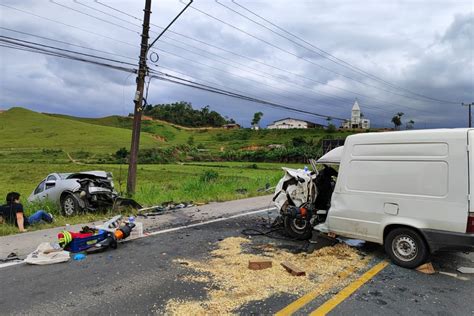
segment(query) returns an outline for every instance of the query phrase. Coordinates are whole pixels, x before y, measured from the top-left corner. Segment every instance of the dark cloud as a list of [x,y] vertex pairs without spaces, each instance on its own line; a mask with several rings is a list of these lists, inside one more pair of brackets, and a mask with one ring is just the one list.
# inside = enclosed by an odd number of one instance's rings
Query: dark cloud
[[[156,46],[177,56],[158,51],[160,57],[159,66],[176,70],[181,73],[168,72],[237,92],[318,113],[343,117],[349,116],[353,101],[357,97],[364,113],[376,125],[388,125],[395,112],[404,111],[406,120],[413,119],[419,128],[465,126],[467,112],[459,105],[426,100],[403,90],[397,90],[342,67],[257,25],[229,11],[212,1],[195,1],[195,6],[262,39],[265,43],[192,10],[188,11],[172,26],[172,30],[236,53],[230,54],[169,32]],[[474,98],[474,79],[473,42],[474,18],[471,1],[367,1],[363,4],[346,1],[253,1],[243,0],[239,2],[310,42],[347,61],[398,86],[436,99],[472,102]],[[87,116],[126,114],[132,111],[135,86],[134,75],[83,63],[8,49],[0,47],[0,107],[23,106],[42,111]],[[56,0],[60,3],[120,25],[113,25],[44,1],[26,1],[0,0],[4,4],[28,11],[60,22],[53,22],[0,6],[1,26],[121,55],[116,56],[2,30],[0,35],[11,36],[134,63],[138,57],[140,22],[86,0]],[[289,116],[324,123],[325,119],[270,108],[246,101],[233,99],[152,79],[148,101],[154,103],[189,101],[199,108],[206,105],[248,126],[254,112],[264,111],[263,124]],[[153,3],[152,23],[165,26],[182,7],[182,2],[169,0]],[[135,1],[103,1],[138,17],[143,15],[141,5]],[[80,5],[80,1],[116,16],[108,16]],[[286,71],[282,71],[236,55],[243,55]],[[161,30],[153,25],[151,37],[155,37]],[[231,1],[222,0],[225,4],[239,10]],[[271,46],[283,47],[290,54]]]

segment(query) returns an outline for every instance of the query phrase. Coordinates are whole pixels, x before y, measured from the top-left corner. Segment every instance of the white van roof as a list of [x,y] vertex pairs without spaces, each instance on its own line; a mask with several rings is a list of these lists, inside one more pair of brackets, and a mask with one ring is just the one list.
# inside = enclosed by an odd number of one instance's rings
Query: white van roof
[[331,164],[339,164],[341,161],[342,154],[343,152],[344,146],[340,146],[330,151],[317,160],[317,163],[324,164],[324,163]]
[[464,128],[455,128],[451,129],[429,129],[417,130],[401,131],[385,132],[363,133],[352,135],[347,137],[346,142],[354,143],[365,142],[373,143],[382,142],[407,142],[428,141],[436,139],[450,139],[466,137],[469,130],[474,130],[474,129]]

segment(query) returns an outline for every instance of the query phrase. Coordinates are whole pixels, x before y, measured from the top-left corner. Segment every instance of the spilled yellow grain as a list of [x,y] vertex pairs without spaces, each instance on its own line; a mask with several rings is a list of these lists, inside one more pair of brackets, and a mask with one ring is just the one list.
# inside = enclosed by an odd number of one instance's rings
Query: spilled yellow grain
[[[362,260],[355,250],[343,244],[323,248],[310,254],[302,253],[294,254],[270,245],[260,246],[262,253],[258,255],[243,252],[243,247],[250,245],[250,240],[239,237],[230,237],[218,243],[218,248],[211,252],[211,258],[204,262],[191,261],[183,259],[175,260],[176,264],[182,264],[191,271],[192,275],[182,277],[184,281],[208,282],[213,285],[209,291],[207,299],[202,301],[185,301],[171,300],[167,302],[166,313],[170,315],[215,315],[230,314],[238,308],[254,300],[263,300],[274,295],[287,293],[301,295],[313,290],[327,288],[327,284],[331,284],[333,288],[345,281],[339,277],[339,273],[349,268],[360,269],[366,265],[368,258]],[[248,260],[266,258],[273,260],[273,267],[257,271],[248,269]],[[285,261],[292,263],[306,271],[306,276],[292,276],[279,264]]]

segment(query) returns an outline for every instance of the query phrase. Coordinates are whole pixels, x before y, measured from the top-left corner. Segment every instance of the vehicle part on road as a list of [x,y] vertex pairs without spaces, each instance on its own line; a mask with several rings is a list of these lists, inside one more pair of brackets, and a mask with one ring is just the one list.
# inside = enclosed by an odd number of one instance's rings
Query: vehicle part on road
[[474,268],[472,267],[461,267],[457,268],[457,270],[458,271],[464,274],[474,274]]
[[436,272],[431,262],[423,264],[422,265],[416,268],[416,270],[422,273],[427,274],[435,274]]
[[471,279],[465,277],[459,276],[455,273],[451,273],[442,271],[438,271],[439,274],[450,276],[460,280],[467,281]]
[[425,242],[418,232],[410,228],[396,228],[388,233],[384,241],[385,250],[395,264],[405,268],[416,268],[425,262],[429,255],[429,252]]
[[5,259],[0,259],[0,262],[7,262],[21,260],[16,253],[12,252],[10,254],[9,253]]

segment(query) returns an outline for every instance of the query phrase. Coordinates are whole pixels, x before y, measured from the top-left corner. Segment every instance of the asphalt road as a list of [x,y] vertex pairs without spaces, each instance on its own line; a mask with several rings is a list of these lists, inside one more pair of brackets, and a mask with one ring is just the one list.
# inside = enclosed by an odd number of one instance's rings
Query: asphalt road
[[[200,282],[192,283],[182,280],[187,268],[171,261],[177,258],[189,258],[193,260],[205,260],[218,241],[231,236],[240,236],[243,228],[260,227],[264,219],[257,215],[250,215],[157,235],[120,244],[118,249],[88,256],[84,261],[71,261],[67,263],[45,266],[31,266],[23,264],[0,269],[0,314],[32,314],[36,315],[79,314],[97,315],[102,314],[159,314],[164,312],[164,306],[169,299],[204,299],[207,294],[207,284]],[[474,282],[472,275],[467,281],[444,275],[427,275],[411,270],[406,270],[391,264],[332,310],[331,315],[407,315],[474,315]],[[267,314],[277,312],[299,297],[290,294],[271,297],[264,301],[255,301],[239,308],[236,312],[242,314]],[[443,254],[432,259],[435,267],[443,271],[453,272],[458,265],[474,266],[473,255],[455,254]],[[297,312],[297,314],[308,314],[336,294],[341,289],[333,289],[330,293],[316,298]],[[386,258],[380,246],[368,245],[360,250],[375,257],[367,268]],[[278,246],[296,251],[306,251],[308,243],[272,239]],[[260,236],[251,238],[253,243],[269,243],[268,237]]]

